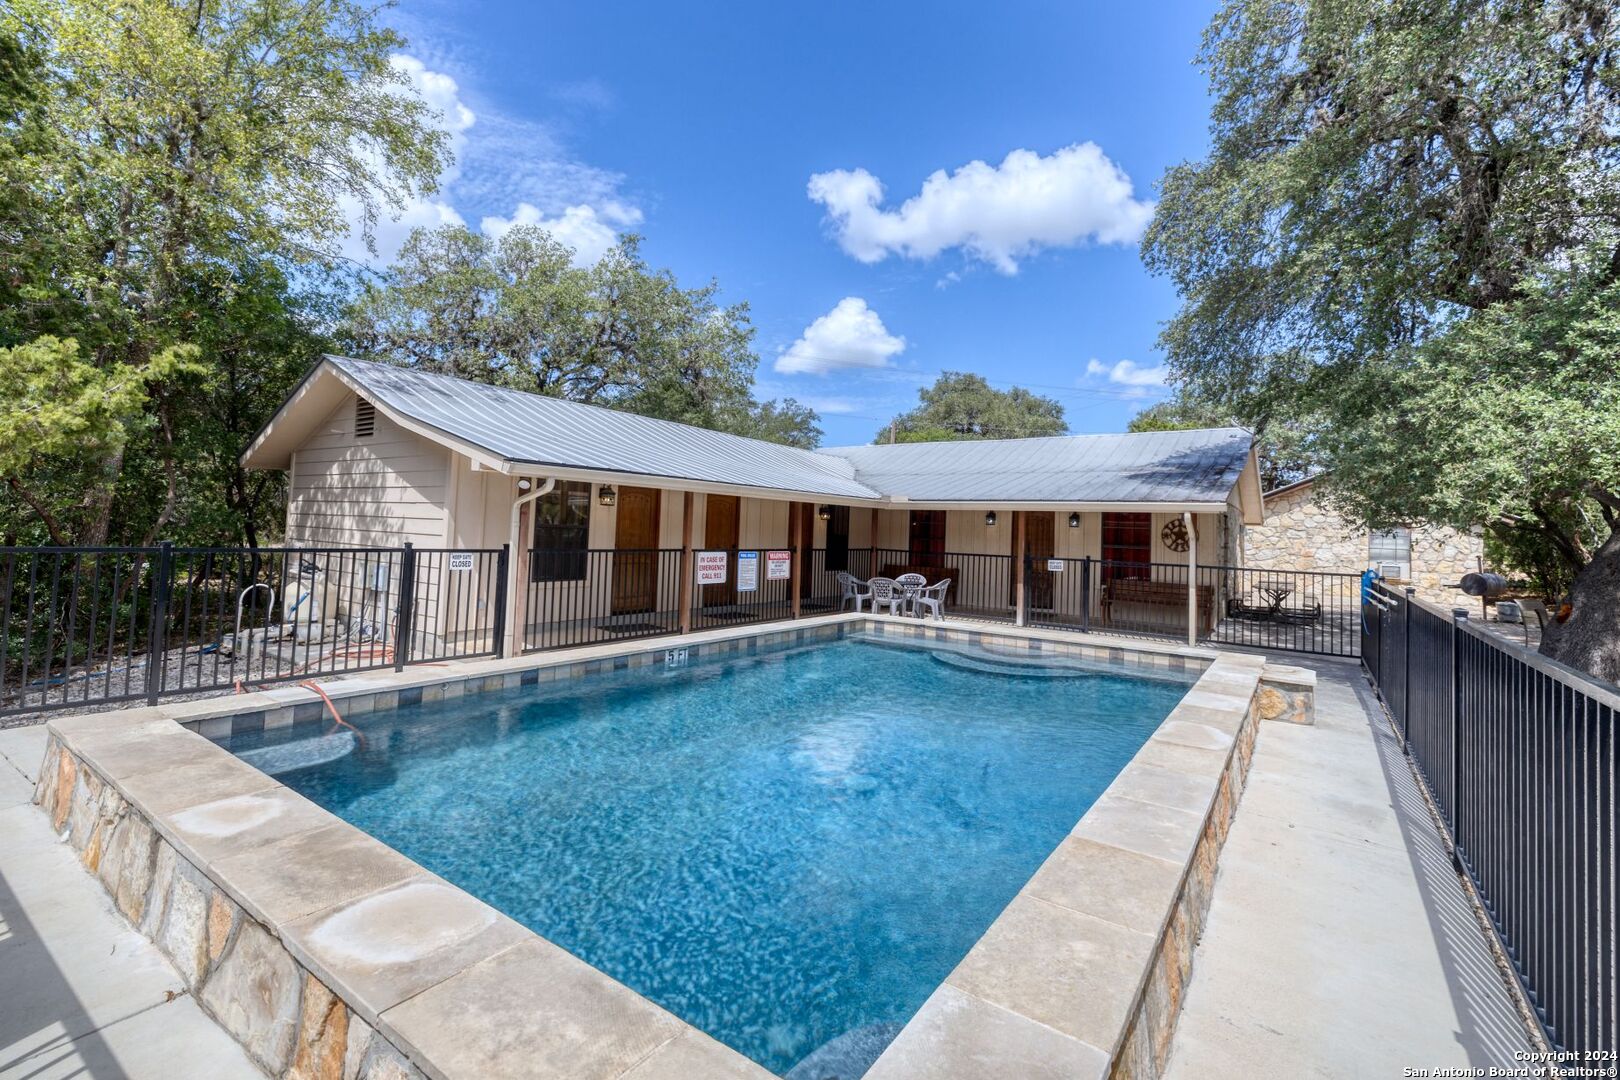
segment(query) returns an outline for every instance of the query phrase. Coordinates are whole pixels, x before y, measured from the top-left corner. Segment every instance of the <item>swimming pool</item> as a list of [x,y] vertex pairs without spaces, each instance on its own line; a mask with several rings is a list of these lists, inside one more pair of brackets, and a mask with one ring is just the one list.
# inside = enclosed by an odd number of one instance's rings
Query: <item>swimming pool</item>
[[385,712],[360,718],[364,743],[304,727],[232,737],[225,745],[312,799],[775,1072],[812,1076],[833,1057],[870,1058],[918,1008],[1185,693],[1192,678],[1145,678],[1082,664],[952,646],[915,646],[854,639],[756,656],[732,655],[671,671],[645,668]]

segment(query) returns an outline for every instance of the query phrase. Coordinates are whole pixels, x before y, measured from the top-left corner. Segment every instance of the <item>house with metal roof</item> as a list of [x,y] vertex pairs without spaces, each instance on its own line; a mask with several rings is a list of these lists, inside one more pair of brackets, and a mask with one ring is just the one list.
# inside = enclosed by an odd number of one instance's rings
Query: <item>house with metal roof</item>
[[955,612],[1024,621],[1043,617],[1123,625],[1128,619],[1169,616],[1207,629],[1219,607],[1218,585],[1195,583],[1198,564],[1235,565],[1244,523],[1260,523],[1263,511],[1252,435],[1236,428],[1006,440],[803,449],[396,366],[326,355],[241,455],[247,469],[283,469],[289,476],[286,542],[315,548],[411,544],[436,551],[508,549],[513,602],[506,618],[511,648],[540,647],[838,608],[841,574],[953,578],[947,601]]

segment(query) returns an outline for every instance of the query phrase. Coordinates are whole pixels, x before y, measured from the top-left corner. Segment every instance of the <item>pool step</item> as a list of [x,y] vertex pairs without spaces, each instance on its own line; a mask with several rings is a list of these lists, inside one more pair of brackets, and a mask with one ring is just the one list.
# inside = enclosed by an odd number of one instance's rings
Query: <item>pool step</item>
[[933,650],[930,654],[934,660],[959,669],[997,675],[1032,678],[1061,678],[1065,679],[1088,678],[1107,673],[1101,670],[1081,668],[1062,664],[1020,662],[971,656],[947,650]]
[[239,751],[235,756],[270,776],[274,776],[336,761],[346,756],[356,748],[357,742],[353,731],[338,731],[331,734]]

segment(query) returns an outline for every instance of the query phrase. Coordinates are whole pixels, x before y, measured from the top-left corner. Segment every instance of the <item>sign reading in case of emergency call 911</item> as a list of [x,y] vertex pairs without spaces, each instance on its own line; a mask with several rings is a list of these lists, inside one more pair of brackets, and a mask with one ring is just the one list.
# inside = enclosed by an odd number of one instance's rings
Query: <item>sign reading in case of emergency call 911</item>
[[738,556],[738,570],[736,587],[738,592],[748,592],[757,591],[759,579],[759,551],[739,551]]
[[788,580],[791,576],[791,566],[792,552],[784,550],[766,551],[766,580]]
[[696,581],[699,585],[722,584],[727,581],[728,553],[724,551],[698,551],[696,555]]
[[474,555],[470,552],[453,552],[448,555],[448,570],[453,571],[471,571],[474,567]]

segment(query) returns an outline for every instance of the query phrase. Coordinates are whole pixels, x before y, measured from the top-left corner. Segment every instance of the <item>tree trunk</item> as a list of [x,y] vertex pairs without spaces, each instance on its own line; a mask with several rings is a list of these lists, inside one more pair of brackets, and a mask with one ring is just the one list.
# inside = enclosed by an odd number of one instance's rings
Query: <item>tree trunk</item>
[[1575,578],[1571,588],[1572,611],[1567,621],[1550,625],[1542,639],[1541,652],[1546,656],[1611,683],[1620,683],[1620,528],[1616,528]]

